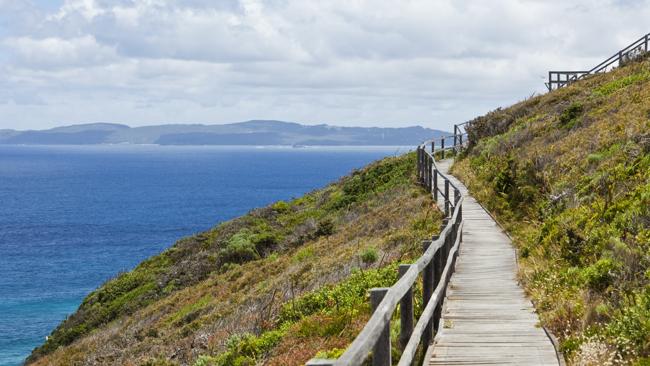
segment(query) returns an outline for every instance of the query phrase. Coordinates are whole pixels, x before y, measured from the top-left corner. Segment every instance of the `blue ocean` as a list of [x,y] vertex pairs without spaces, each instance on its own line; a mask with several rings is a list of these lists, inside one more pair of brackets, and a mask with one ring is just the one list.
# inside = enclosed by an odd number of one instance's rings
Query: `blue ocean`
[[129,270],[142,260],[161,251],[182,237],[208,229],[216,224],[277,200],[292,198],[322,186],[374,160],[405,152],[405,148],[387,147],[347,148],[213,147],[113,146],[0,146],[0,366],[19,365],[35,346],[39,345],[57,324],[76,309],[85,295],[121,271]]

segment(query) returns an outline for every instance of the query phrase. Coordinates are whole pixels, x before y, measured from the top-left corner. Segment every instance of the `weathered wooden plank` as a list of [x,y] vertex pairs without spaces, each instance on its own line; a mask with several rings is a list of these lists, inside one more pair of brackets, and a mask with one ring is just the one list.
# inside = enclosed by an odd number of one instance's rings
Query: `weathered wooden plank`
[[[539,324],[539,320],[531,303],[518,283],[516,275],[517,269],[516,256],[509,238],[489,215],[468,193],[466,187],[452,176],[446,174],[451,161],[436,162],[438,168],[447,176],[452,184],[459,188],[464,197],[463,210],[464,227],[462,231],[463,239],[454,274],[449,285],[440,328],[435,337],[429,365],[558,365],[556,353],[550,340]],[[439,196],[438,204],[442,209],[445,203]]]

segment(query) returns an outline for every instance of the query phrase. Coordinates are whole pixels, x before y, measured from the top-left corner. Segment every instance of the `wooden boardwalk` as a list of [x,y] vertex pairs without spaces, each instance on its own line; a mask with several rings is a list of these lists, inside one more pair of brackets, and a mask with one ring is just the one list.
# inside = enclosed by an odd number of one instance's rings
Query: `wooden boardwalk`
[[[449,180],[460,189],[465,198],[463,205],[464,226],[462,232],[463,238],[455,270],[448,288],[439,331],[435,338],[428,365],[559,365],[558,359],[553,345],[540,324],[531,302],[527,299],[516,278],[517,267],[515,251],[510,240],[491,217],[469,194],[465,186],[450,175]],[[451,161],[445,160],[437,163],[439,169],[444,173],[448,171]]]

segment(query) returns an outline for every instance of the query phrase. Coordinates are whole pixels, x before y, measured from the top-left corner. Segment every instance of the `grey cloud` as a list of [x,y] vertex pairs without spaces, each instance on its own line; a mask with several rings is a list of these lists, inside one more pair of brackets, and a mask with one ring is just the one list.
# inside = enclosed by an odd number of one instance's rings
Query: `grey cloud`
[[581,0],[569,3],[563,0],[497,0],[488,2],[475,0],[349,1],[261,0],[221,1],[195,0],[67,0],[59,10],[49,12],[27,1],[0,0],[0,53],[0,86],[9,92],[0,93],[0,115],[37,128],[59,123],[91,122],[99,120],[137,124],[168,122],[193,122],[214,123],[257,118],[369,125],[407,125],[417,121],[438,129],[543,90],[543,78],[549,68],[586,68],[646,31],[644,20],[650,15],[649,1]]

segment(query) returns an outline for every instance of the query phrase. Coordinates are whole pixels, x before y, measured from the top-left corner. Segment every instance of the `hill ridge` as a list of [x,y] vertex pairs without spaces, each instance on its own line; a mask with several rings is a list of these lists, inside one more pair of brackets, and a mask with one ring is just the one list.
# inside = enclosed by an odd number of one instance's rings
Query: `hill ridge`
[[317,145],[333,146],[350,145],[382,146],[391,145],[412,146],[420,142],[423,137],[437,137],[450,134],[444,131],[426,128],[419,126],[384,128],[380,127],[355,127],[331,126],[326,124],[310,125],[273,120],[252,120],[248,121],[223,124],[173,124],[132,127],[123,124],[105,123],[93,123],[63,126],[45,130],[2,130],[0,134],[0,144],[126,144],[195,145]]

